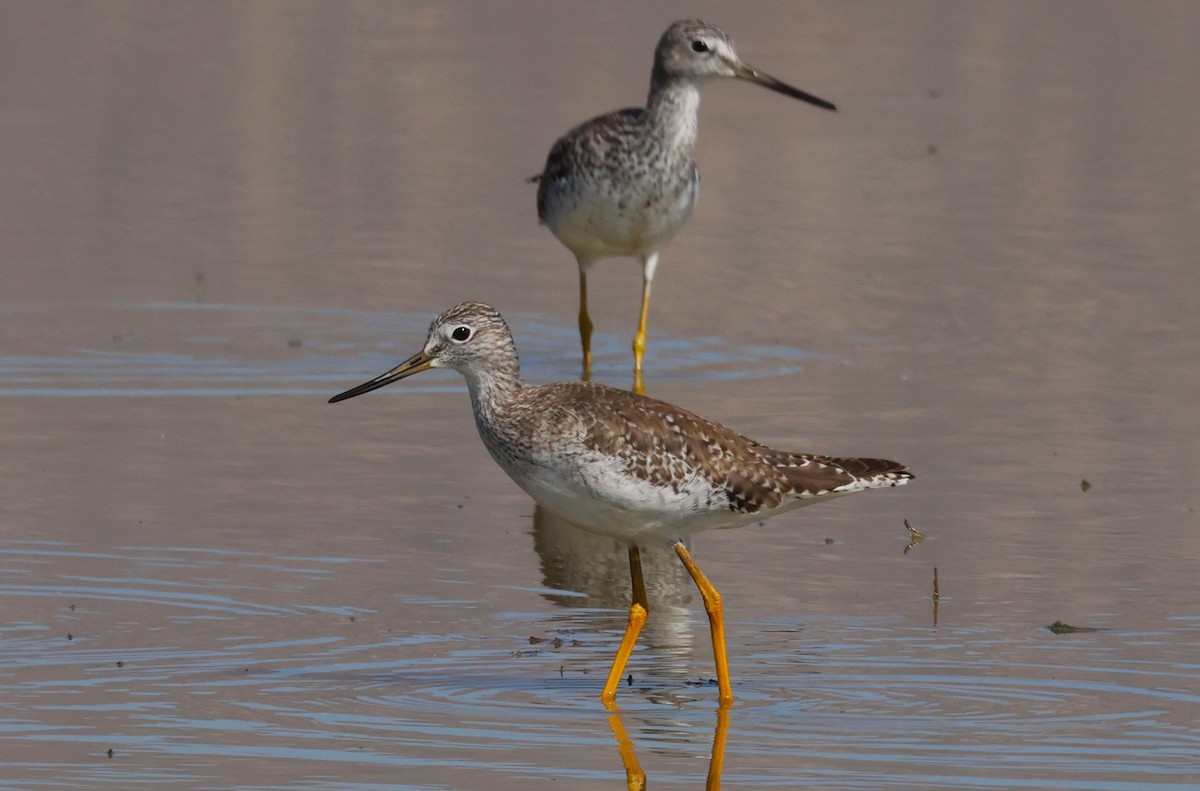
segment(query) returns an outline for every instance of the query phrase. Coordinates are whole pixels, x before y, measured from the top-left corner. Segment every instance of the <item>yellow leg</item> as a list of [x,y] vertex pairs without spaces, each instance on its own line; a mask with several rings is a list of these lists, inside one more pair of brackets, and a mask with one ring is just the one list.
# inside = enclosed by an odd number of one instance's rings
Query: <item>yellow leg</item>
[[587,295],[586,268],[581,265],[579,271],[579,283],[580,303],[578,321],[583,354],[582,381],[590,381],[592,360],[591,343],[593,325],[587,310]]
[[602,702],[609,708],[613,708],[616,692],[628,660],[648,614],[648,607],[640,560],[640,554],[636,544],[629,547],[629,558],[632,583],[632,599],[626,631],[619,647],[601,696]]
[[681,541],[674,544],[674,549],[699,589],[710,624],[713,650],[716,667],[720,704],[727,707],[733,700],[728,668],[721,595],[697,566],[685,545]]
[[626,775],[627,791],[644,791],[647,786],[646,776],[637,759],[632,741],[628,736],[618,713],[614,712],[608,715],[610,727],[617,742],[619,752]]
[[645,391],[643,379],[643,358],[647,343],[647,333],[648,315],[652,282],[657,263],[658,253],[653,253],[643,258],[643,283],[642,298],[638,328],[633,341],[634,365],[635,363],[634,375],[633,392],[643,395]]

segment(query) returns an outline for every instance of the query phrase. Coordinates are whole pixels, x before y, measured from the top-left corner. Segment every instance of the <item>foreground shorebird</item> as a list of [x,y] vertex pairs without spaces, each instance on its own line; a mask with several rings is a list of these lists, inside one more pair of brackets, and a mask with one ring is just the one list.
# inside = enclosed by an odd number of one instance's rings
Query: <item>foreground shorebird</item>
[[902,464],[884,459],[842,458],[790,452],[769,448],[714,422],[667,403],[603,385],[581,382],[528,386],[520,381],[518,355],[510,330],[499,313],[485,303],[464,302],[433,320],[423,349],[388,372],[332,398],[331,403],[358,396],[430,368],[454,368],[466,378],[478,432],[492,457],[525,492],[550,513],[583,528],[615,537],[628,543],[633,593],[627,628],[601,696],[610,705],[648,611],[638,545],[653,541],[669,541],[699,588],[709,618],[721,701],[731,702],[720,595],[695,564],[681,538],[707,529],[736,527],[805,505],[867,489],[904,485],[912,476]]
[[537,199],[538,217],[576,257],[579,270],[579,327],[583,352],[583,379],[590,379],[592,323],[587,310],[587,271],[600,258],[634,256],[642,261],[643,285],[639,323],[633,344],[635,360],[634,391],[643,393],[642,368],[651,286],[661,248],[680,230],[695,208],[700,181],[694,159],[701,85],[717,79],[744,79],[829,110],[836,110],[833,104],[788,85],[741,61],[728,35],[716,27],[695,19],[672,23],[657,44],[646,108],[627,108],[594,118],[566,132],[551,148],[542,173],[532,179],[539,182]]

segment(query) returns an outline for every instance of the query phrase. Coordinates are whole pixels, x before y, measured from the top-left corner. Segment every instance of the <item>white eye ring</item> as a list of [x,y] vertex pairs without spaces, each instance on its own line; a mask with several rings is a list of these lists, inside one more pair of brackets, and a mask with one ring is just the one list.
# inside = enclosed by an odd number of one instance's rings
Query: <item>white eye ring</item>
[[469,326],[463,325],[459,325],[453,329],[450,335],[451,340],[457,343],[464,343],[472,337],[474,331]]

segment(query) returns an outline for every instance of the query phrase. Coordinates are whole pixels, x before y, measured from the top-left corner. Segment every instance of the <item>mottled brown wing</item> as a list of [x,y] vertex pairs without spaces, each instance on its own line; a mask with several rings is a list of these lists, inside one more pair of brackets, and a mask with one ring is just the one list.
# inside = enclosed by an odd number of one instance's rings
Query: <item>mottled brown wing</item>
[[779,506],[791,492],[791,483],[770,460],[770,449],[726,427],[668,403],[620,390],[583,383],[570,383],[574,400],[590,402],[586,409],[577,411],[586,426],[585,444],[594,449],[623,460],[631,473],[654,484],[676,488],[698,476],[710,483],[716,500],[733,510],[750,513]]

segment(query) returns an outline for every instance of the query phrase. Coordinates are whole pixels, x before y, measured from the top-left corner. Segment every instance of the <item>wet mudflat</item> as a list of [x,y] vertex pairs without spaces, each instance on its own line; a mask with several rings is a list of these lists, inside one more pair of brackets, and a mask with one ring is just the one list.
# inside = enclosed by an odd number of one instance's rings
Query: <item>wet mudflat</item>
[[[703,788],[716,764],[724,788],[1191,789],[1200,763],[1200,586],[1199,466],[1200,327],[1197,9],[1157,3],[1132,16],[1121,4],[883,5],[603,8],[398,4],[129,4],[12,4],[0,9],[6,89],[0,99],[0,234],[5,240],[0,359],[0,787],[364,789],[624,788],[634,761],[656,788]],[[629,602],[623,548],[545,517],[485,456],[458,376],[436,373],[342,405],[324,401],[417,350],[432,315],[464,298],[489,300],[511,320],[529,379],[547,381],[576,375],[575,272],[569,255],[535,220],[530,176],[556,134],[594,113],[643,99],[653,41],[671,19],[695,13],[724,26],[749,61],[839,104],[839,114],[815,113],[748,85],[707,88],[701,118],[702,199],[691,224],[662,254],[651,321],[647,390],[782,447],[903,459],[920,477],[904,490],[873,492],[694,541],[696,558],[724,595],[736,706],[718,713],[706,621],[690,582],[665,547],[644,550],[652,612],[614,715],[596,700]],[[639,278],[633,262],[610,261],[590,278],[602,381],[627,385]],[[926,537],[909,552],[905,518]]]

